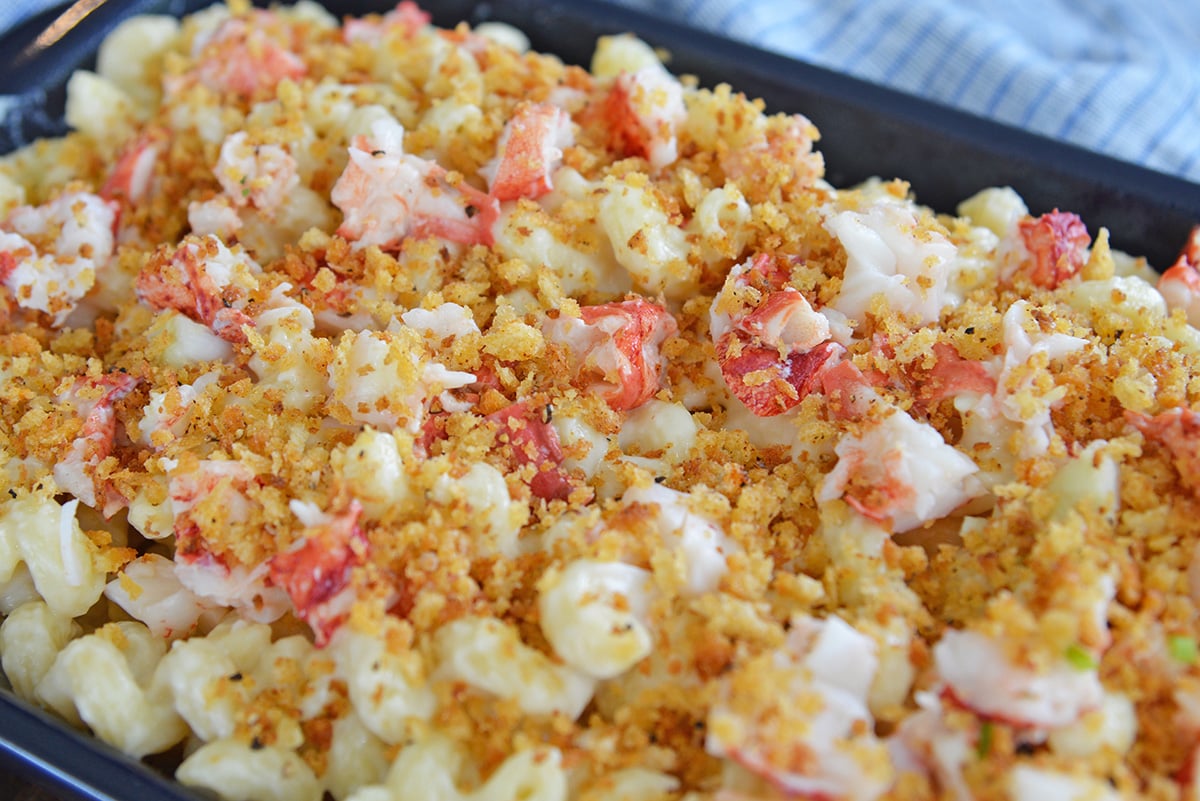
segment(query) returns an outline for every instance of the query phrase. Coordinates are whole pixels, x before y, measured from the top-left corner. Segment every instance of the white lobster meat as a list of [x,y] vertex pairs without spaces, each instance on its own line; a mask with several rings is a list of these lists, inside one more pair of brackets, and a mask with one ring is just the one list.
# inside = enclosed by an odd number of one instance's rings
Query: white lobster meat
[[76,306],[96,284],[98,275],[108,264],[114,251],[115,242],[113,233],[116,220],[116,204],[88,192],[69,191],[59,195],[42,206],[22,206],[14,209],[0,229],[0,283],[9,289],[18,306],[51,315],[55,327],[63,325]]
[[887,789],[891,776],[884,745],[872,734],[873,720],[865,702],[878,664],[875,643],[836,616],[821,620],[806,618],[795,620],[786,647],[774,653],[775,666],[783,671],[786,684],[777,688],[783,708],[803,708],[807,726],[776,732],[737,710],[737,698],[716,703],[708,715],[706,750],[714,756],[729,758],[788,797],[849,799],[853,801],[872,801]]
[[868,423],[862,434],[845,436],[835,448],[839,462],[826,477],[817,494],[817,499],[824,502],[840,497],[861,513],[877,521],[890,520],[893,532],[904,532],[942,517],[960,505],[983,492],[983,486],[973,479],[978,468],[970,458],[945,442],[937,430],[927,424],[918,422],[901,409],[885,418]]
[[958,702],[985,716],[1037,729],[1053,729],[1074,723],[1085,713],[1100,706],[1103,699],[1103,688],[1095,669],[1079,669],[1064,659],[1047,670],[1039,670],[1013,663],[1001,643],[979,632],[950,630],[946,632],[934,648],[935,665],[950,695]]

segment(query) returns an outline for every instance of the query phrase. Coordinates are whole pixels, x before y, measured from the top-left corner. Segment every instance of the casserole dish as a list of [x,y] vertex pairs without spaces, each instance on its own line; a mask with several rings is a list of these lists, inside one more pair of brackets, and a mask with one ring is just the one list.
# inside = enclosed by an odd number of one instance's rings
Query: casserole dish
[[[1200,187],[990,124],[932,105],[610,6],[594,3],[513,2],[499,6],[445,1],[431,6],[436,24],[449,26],[458,20],[507,22],[526,32],[537,50],[558,54],[568,62],[585,63],[598,35],[629,30],[672,53],[672,70],[697,76],[703,85],[725,82],[765,100],[770,109],[804,112],[822,131],[830,183],[845,185],[876,175],[909,179],[919,199],[943,211],[984,186],[1014,185],[1035,212],[1060,206],[1080,213],[1091,223],[1112,228],[1114,246],[1147,256],[1160,268],[1170,262],[1200,212]],[[24,769],[84,798],[192,797],[172,782],[161,781],[152,771],[68,731],[6,695],[0,701],[0,734],[6,754]],[[33,136],[57,132],[60,112],[54,86],[36,86],[29,75],[49,75],[61,81],[72,67],[84,64],[101,33],[86,26],[105,23],[106,17],[87,18],[48,50],[30,53],[15,65],[12,81],[36,87],[7,119],[5,150]],[[137,10],[182,13],[199,5],[142,3]],[[376,7],[367,3],[327,3],[336,14],[358,14]]]

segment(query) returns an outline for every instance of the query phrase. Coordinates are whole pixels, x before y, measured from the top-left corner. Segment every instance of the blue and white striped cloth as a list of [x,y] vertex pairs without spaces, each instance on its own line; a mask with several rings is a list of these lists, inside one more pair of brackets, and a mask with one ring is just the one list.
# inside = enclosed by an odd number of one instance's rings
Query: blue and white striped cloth
[[[1200,183],[1200,0],[1005,0],[636,0],[616,1],[813,63],[934,100]],[[0,0],[0,31],[35,12],[63,0]]]

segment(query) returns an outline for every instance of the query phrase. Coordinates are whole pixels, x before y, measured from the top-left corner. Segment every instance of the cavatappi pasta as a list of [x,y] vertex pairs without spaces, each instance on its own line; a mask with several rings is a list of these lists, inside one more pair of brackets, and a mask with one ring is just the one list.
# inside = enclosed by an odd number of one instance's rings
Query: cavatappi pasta
[[0,655],[13,690],[134,756],[174,752],[179,780],[231,800],[342,801],[657,801],[661,799],[1195,799],[1200,713],[1197,619],[1200,579],[1200,237],[1161,278],[1066,210],[1032,216],[1012,189],[985,189],[947,217],[918,205],[898,180],[838,190],[825,183],[813,125],[721,87],[672,76],[653,49],[628,35],[599,40],[590,71],[530,51],[522,33],[500,24],[438,31],[416,5],[340,22],[312,2],[266,11],[231,2],[183,20],[143,16],[123,24],[68,86],[68,137],[36,143],[0,160]]

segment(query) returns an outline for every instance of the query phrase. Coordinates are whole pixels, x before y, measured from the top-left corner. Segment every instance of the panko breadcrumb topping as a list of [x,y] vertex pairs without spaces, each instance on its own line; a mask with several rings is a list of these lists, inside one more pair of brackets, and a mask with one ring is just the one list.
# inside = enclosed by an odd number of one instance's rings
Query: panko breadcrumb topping
[[140,16],[121,25],[69,87],[67,137],[38,142],[0,159],[0,656],[13,690],[136,757],[180,749],[176,778],[227,799],[654,801],[658,799],[1191,799],[1200,747],[1200,456],[1200,233],[1161,277],[1065,209],[1034,216],[1011,188],[985,189],[947,216],[920,206],[901,180],[837,189],[825,183],[814,125],[735,92],[671,75],[654,49],[629,35],[600,39],[589,71],[531,51],[522,33],[499,23],[440,30],[409,0],[384,13],[337,20],[311,1],[263,11],[231,0],[183,20]]

